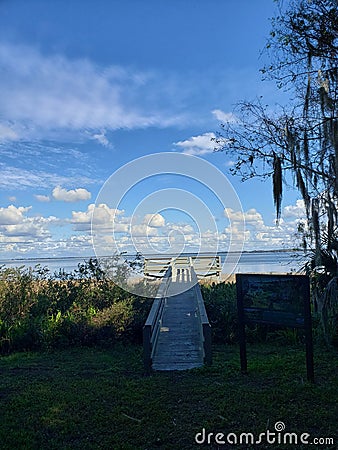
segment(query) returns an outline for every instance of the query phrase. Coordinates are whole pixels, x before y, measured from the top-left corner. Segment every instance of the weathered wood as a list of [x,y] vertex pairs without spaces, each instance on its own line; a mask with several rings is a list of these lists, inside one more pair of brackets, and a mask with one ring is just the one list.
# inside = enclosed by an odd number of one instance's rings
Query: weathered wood
[[221,272],[221,256],[210,256],[205,255],[201,256],[182,256],[175,258],[166,257],[150,258],[144,258],[144,272],[145,276],[154,277],[162,277],[169,266],[175,267],[177,269],[189,267],[193,267],[198,276],[204,277],[217,275],[218,277]]
[[196,274],[192,266],[192,258],[179,258],[171,261],[170,267],[166,274],[167,279],[162,282],[144,328],[144,359],[145,371],[149,374],[151,369],[158,370],[184,370],[202,366],[205,363],[210,365],[212,360],[211,351],[211,328],[207,316]]
[[212,358],[211,335],[211,328],[206,311],[204,302],[199,284],[197,278],[196,273],[192,269],[192,281],[194,284],[195,295],[197,301],[198,313],[201,326],[201,333],[203,341],[204,359],[205,364],[210,365],[212,364]]
[[143,329],[143,357],[145,373],[149,375],[151,370],[152,362],[152,358],[155,351],[161,325],[164,306],[165,305],[167,290],[171,280],[171,267],[169,267],[159,287],[156,298],[155,298],[151,309]]
[[[197,302],[193,287],[184,292],[174,296],[168,297],[166,307],[165,305],[162,321],[162,325],[158,339],[156,351],[153,358],[153,370],[182,370],[203,366],[203,344],[201,334],[199,318],[197,311]],[[180,287],[172,283],[173,289],[180,289]]]

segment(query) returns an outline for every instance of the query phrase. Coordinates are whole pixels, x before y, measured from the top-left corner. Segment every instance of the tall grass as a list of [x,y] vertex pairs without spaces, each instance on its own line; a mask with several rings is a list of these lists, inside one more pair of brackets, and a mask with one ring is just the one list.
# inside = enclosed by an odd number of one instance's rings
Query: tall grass
[[142,329],[153,300],[128,293],[106,277],[104,271],[97,260],[91,259],[69,273],[61,271],[52,275],[47,268],[39,266],[32,268],[0,268],[0,353],[4,354],[16,350],[33,350],[55,348],[63,348],[73,345],[111,344],[116,341],[141,342]]

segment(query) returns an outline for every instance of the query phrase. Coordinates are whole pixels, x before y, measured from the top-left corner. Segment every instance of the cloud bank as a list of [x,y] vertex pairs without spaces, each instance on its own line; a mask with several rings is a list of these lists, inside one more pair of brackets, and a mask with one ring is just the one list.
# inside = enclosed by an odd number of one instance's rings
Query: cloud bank
[[98,130],[86,134],[106,147],[109,143],[104,130],[129,129],[142,128],[151,126],[164,127],[182,123],[183,116],[165,107],[159,108],[157,99],[161,96],[163,105],[171,105],[170,95],[171,93],[159,76],[153,73],[144,73],[116,66],[101,67],[86,59],[71,60],[61,55],[45,55],[30,47],[1,43],[0,48],[0,66],[1,70],[0,89],[2,93],[0,107],[0,116],[7,120],[0,122],[0,140],[7,141],[20,139],[41,131],[45,134],[47,130],[64,129],[79,131]]
[[[185,251],[195,251],[202,247],[206,252],[208,248],[214,250],[216,241],[220,251],[226,251],[229,245],[230,239],[234,242],[245,240],[244,250],[290,248],[294,248],[298,243],[295,235],[299,221],[303,219],[302,212],[302,202],[298,201],[293,205],[285,206],[283,210],[284,219],[277,228],[274,224],[268,225],[264,220],[260,212],[253,208],[243,213],[227,208],[223,214],[230,224],[213,232],[207,229],[197,230],[188,223],[175,223],[165,219],[165,214],[153,213],[149,212],[142,217],[130,217],[122,210],[111,208],[105,204],[96,205],[90,204],[83,210],[72,211],[71,216],[62,219],[54,216],[45,217],[40,214],[34,214],[32,206],[18,206],[10,205],[5,208],[0,208],[0,247],[2,251],[3,257],[7,254],[44,255],[48,256],[59,255],[68,255],[70,250],[73,255],[93,254],[91,235],[91,224],[93,219],[94,233],[98,235],[103,249],[111,250],[115,244],[120,251],[135,252],[135,243],[138,251],[148,253],[153,250],[165,252],[183,244]],[[67,230],[67,237],[59,237],[64,234],[61,230]],[[244,237],[241,225],[245,221]]]

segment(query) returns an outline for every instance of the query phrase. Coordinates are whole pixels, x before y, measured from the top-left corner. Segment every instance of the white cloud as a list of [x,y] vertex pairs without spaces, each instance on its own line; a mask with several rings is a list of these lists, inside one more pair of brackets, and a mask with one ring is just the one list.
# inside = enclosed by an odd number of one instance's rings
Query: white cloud
[[157,213],[155,214],[146,214],[144,218],[144,223],[151,227],[161,227],[165,226],[165,220],[163,216],[161,214]]
[[231,160],[229,160],[225,162],[224,165],[226,168],[233,167],[235,165],[235,161]]
[[112,145],[109,141],[106,135],[106,132],[101,130],[99,133],[97,133],[93,134],[90,138],[97,141],[98,142],[105,147],[112,147]]
[[31,242],[40,245],[41,242],[51,237],[50,226],[63,224],[61,220],[53,216],[46,217],[38,216],[29,217],[26,213],[31,210],[32,206],[26,207],[16,207],[11,205],[6,208],[0,208],[0,250],[8,249],[7,246],[14,246],[13,249],[18,252],[27,252]]
[[184,234],[194,233],[194,228],[189,224],[182,223],[178,224],[174,223],[170,223],[167,225],[167,229],[170,231],[178,231]]
[[93,212],[95,205],[91,204],[87,206],[87,211],[72,211],[72,216],[71,223],[78,224],[90,224],[92,219]]
[[17,201],[17,200],[16,196],[9,196],[8,199],[11,203],[12,201],[12,203]]
[[50,197],[45,195],[43,195],[37,194],[33,196],[40,202],[48,202],[50,201]]
[[86,211],[72,211],[72,217],[70,221],[75,226],[75,230],[90,231],[92,222],[96,233],[104,233],[106,229],[111,233],[113,224],[114,224],[114,231],[119,232],[124,232],[128,231],[127,219],[124,218],[124,211],[119,209],[111,208],[105,204],[89,204]]
[[214,132],[208,132],[201,135],[194,136],[184,141],[180,141],[173,144],[183,150],[183,154],[196,155],[201,155],[214,152],[215,146],[215,142],[212,140],[216,138]]
[[[298,218],[290,212],[301,211],[302,204],[299,202],[285,207],[290,214],[278,227],[273,222],[269,223],[265,220],[260,212],[253,208],[242,213],[229,208],[224,212],[230,223],[225,229],[197,230],[189,223],[166,222],[162,214],[147,214],[142,217],[134,218],[126,216],[125,211],[111,208],[106,204],[88,205],[84,211],[72,211],[71,217],[67,219],[60,219],[53,216],[46,217],[31,214],[32,208],[12,205],[0,208],[0,249],[3,255],[7,252],[30,254],[34,253],[52,255],[92,253],[91,240],[91,222],[94,209],[95,213],[93,222],[96,241],[102,254],[107,254],[117,248],[122,251],[132,252],[136,249],[143,252],[188,251],[216,251],[227,251],[231,241],[232,249],[241,249],[241,244],[244,238],[245,243],[244,250],[290,248],[297,246],[295,238]],[[73,224],[73,230],[69,231],[69,224]]]
[[144,223],[143,224],[139,224],[133,225],[130,227],[130,233],[133,238],[138,237],[144,237],[157,236],[158,232],[157,228],[149,226]]
[[95,180],[82,176],[75,175],[70,180],[70,176],[58,175],[57,174],[35,169],[29,170],[11,166],[5,164],[0,162],[0,169],[1,173],[0,182],[0,188],[7,189],[15,189],[36,188],[37,186],[40,188],[49,188],[54,185],[68,184],[71,180],[73,183],[90,184]]
[[0,123],[0,141],[8,141],[17,140],[19,137],[16,131],[10,126],[6,124],[2,123]]
[[6,208],[0,208],[0,225],[9,225],[18,224],[22,222],[24,218],[24,213],[25,213],[31,209],[31,206],[27,207],[16,207],[13,205],[11,205]]
[[6,229],[1,231],[8,237],[13,237],[17,238],[22,237],[26,238],[30,240],[32,239],[43,238],[49,235],[48,230],[43,227],[39,224],[32,221],[24,221],[26,222],[14,225],[9,225],[4,228]]
[[229,208],[225,208],[224,213],[227,218],[231,221],[241,222],[245,221],[245,215],[240,211],[234,211],[233,209]]
[[85,189],[83,188],[79,188],[71,190],[67,190],[58,186],[53,189],[52,194],[52,195],[55,200],[69,202],[75,202],[85,200],[89,200],[91,197],[91,193]]
[[[169,101],[161,103],[170,104],[170,92],[164,88],[164,82],[154,74],[136,72],[115,66],[100,67],[88,60],[71,60],[62,55],[46,56],[31,47],[6,44],[0,44],[0,58],[3,68],[0,83],[1,97],[0,114],[8,121],[0,127],[0,138],[11,140],[29,136],[42,130],[66,129],[76,131],[80,130],[127,129],[155,126],[168,126],[182,122],[183,116],[176,111],[172,114],[167,110],[159,110],[157,97],[166,95]],[[101,130],[89,134],[105,146],[108,140]],[[16,135],[19,128],[21,136]]]
[[284,207],[283,210],[283,214],[282,214],[284,218],[305,218],[306,216],[306,210],[305,205],[303,200],[297,200],[295,205],[289,205]]
[[236,224],[236,227],[241,223],[248,227],[260,227],[264,225],[264,221],[262,215],[256,209],[252,208],[245,212],[237,211],[232,210],[234,209],[229,208],[225,208],[224,212],[225,216],[231,221],[229,222]]
[[[289,205],[284,208],[285,215],[277,227],[275,223],[270,225],[266,223],[262,215],[254,208],[250,209],[244,213],[227,208],[223,211],[230,222],[229,226],[225,230],[226,235],[233,234],[236,238],[242,234],[245,240],[245,250],[291,248],[297,246],[297,240],[296,235],[299,218],[298,214],[304,212],[302,201],[297,201],[295,205]],[[244,232],[241,229],[240,225],[245,225]]]
[[223,111],[219,109],[216,109],[212,111],[212,113],[217,120],[223,123],[236,123],[238,120],[234,114],[230,112],[231,113],[226,113]]

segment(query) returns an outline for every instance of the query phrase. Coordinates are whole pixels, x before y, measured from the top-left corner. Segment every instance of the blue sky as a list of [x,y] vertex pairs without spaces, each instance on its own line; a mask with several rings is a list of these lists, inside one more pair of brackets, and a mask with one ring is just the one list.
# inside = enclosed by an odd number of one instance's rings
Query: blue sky
[[[220,122],[233,119],[232,112],[236,101],[262,96],[270,105],[283,99],[272,84],[261,81],[259,70],[266,61],[261,53],[270,30],[269,19],[275,14],[274,0],[214,0],[130,1],[30,0],[5,0],[0,3],[0,153],[0,258],[16,257],[93,255],[90,224],[96,200],[109,177],[114,190],[112,174],[131,160],[155,153],[168,152],[199,156],[226,174],[231,163],[223,153],[214,153],[211,139],[218,130]],[[159,174],[131,189],[121,205],[106,204],[100,209],[110,221],[116,221],[122,250],[132,251],[132,230],[152,245],[170,236],[187,243],[186,250],[195,249],[201,239],[210,242],[215,238],[222,249],[227,250],[230,224],[235,238],[239,217],[197,181],[173,175]],[[275,227],[271,184],[253,180],[243,184],[236,178],[230,178],[240,200],[246,221],[244,249],[273,248],[294,245],[294,228],[303,214],[303,206],[296,192],[288,190],[284,198],[284,218],[279,228]],[[191,219],[188,211],[162,210],[160,203],[142,202],[143,197],[160,190],[174,188],[189,192],[208,206],[217,228],[213,230],[201,209],[200,218]],[[139,215],[135,224],[130,221],[141,202],[143,216]]]

